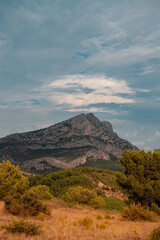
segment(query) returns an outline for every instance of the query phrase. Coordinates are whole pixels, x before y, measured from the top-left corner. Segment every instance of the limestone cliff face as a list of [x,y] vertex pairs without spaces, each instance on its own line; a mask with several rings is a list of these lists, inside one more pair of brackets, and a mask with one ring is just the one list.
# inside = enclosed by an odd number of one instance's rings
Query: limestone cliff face
[[14,165],[18,164],[22,170],[30,172],[35,171],[50,171],[55,168],[68,168],[77,166],[86,162],[87,159],[93,159],[112,160],[117,161],[124,149],[129,149],[136,150],[138,149],[126,140],[119,138],[117,134],[113,132],[112,125],[106,121],[101,121],[91,113],[88,114],[80,114],[68,120],[59,123],[44,129],[30,132],[13,134],[0,139],[0,161],[5,160],[10,160]]

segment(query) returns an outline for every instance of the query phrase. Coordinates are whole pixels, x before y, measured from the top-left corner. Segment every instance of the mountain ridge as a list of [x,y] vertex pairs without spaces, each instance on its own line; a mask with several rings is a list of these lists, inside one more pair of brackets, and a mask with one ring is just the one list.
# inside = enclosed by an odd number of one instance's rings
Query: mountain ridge
[[87,114],[80,114],[67,120],[55,124],[49,127],[43,129],[21,133],[17,133],[9,135],[0,139],[0,161],[5,160],[10,160],[14,165],[18,164],[23,171],[33,172],[40,171],[51,171],[57,168],[62,168],[60,169],[75,167],[85,163],[88,159],[92,159],[96,160],[101,159],[106,161],[111,160],[117,161],[124,149],[138,150],[139,149],[126,140],[119,137],[113,130],[111,123],[107,121],[100,121],[92,112]]

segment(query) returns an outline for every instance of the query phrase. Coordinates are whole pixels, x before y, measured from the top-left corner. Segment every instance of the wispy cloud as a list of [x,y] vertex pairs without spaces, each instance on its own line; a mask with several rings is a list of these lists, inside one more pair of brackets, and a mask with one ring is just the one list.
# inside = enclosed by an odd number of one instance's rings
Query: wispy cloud
[[138,44],[134,46],[132,45],[127,48],[123,48],[119,49],[109,46],[109,48],[107,49],[100,49],[100,51],[87,59],[85,60],[89,63],[87,64],[100,64],[112,66],[119,65],[128,65],[132,64],[139,63],[145,60],[145,61],[152,58],[159,58],[160,56],[160,46],[150,46],[138,45]]
[[105,108],[98,107],[100,108],[93,107],[89,107],[87,108],[74,108],[68,109],[65,111],[72,112],[86,112],[99,113],[97,112],[104,113],[108,113],[112,115],[115,115],[119,113],[117,111]]
[[143,75],[149,74],[153,72],[154,72],[153,66],[146,66],[144,67],[143,67],[141,75],[142,74]]

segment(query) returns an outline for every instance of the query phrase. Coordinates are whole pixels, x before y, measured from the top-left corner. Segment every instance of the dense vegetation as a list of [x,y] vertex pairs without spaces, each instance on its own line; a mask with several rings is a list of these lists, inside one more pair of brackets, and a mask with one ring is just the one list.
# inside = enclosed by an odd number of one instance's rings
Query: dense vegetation
[[19,170],[18,166],[14,166],[8,161],[2,161],[4,162],[0,164],[0,199],[3,200],[6,196],[13,195],[17,193],[21,194],[25,193],[28,189],[29,186],[28,185],[29,183],[27,178],[23,177],[22,173]]
[[151,151],[145,152],[144,150],[138,151],[125,150],[122,154],[122,156],[120,159],[120,165],[124,173],[125,174],[119,173],[118,176],[118,180],[122,187],[128,191],[128,195],[130,199],[131,200],[137,203],[139,202],[144,205],[146,205],[158,210],[160,206],[160,149],[155,149],[152,154],[152,152]]
[[129,206],[125,207],[122,212],[122,216],[127,220],[134,221],[155,221],[156,215],[151,211],[150,211],[148,207],[143,207],[139,202],[137,205],[134,203]]
[[48,206],[42,202],[37,193],[32,192],[28,192],[22,195],[18,194],[11,196],[10,195],[5,198],[5,209],[10,213],[14,215],[25,216],[36,216],[40,213],[43,213],[48,215],[50,214],[50,210]]
[[84,188],[80,186],[75,186],[77,187],[70,187],[67,191],[62,197],[66,202],[68,202],[73,205],[74,204],[79,204],[86,205],[90,206],[94,208],[105,208],[105,202],[103,198],[97,194],[96,190],[89,190],[88,188]]
[[[50,192],[56,197],[60,197],[67,191],[69,187],[78,186],[80,186],[92,190],[96,188],[97,188],[98,184],[99,181],[103,183],[107,186],[112,188],[112,189],[116,190],[120,189],[120,188],[117,182],[116,173],[107,170],[91,168],[85,167],[81,167],[83,168],[78,168],[66,170],[64,170],[52,173],[45,173],[41,175],[31,176],[29,176],[29,183],[30,187],[36,186],[39,185],[46,185],[50,188]],[[98,191],[98,195],[103,193]]]
[[96,160],[92,159],[87,159],[87,161],[82,165],[80,166],[87,167],[97,168],[104,169],[112,171],[121,171],[120,167],[118,162],[112,160],[108,160],[108,161],[100,159]]
[[153,231],[151,235],[150,240],[159,240],[160,238],[160,227],[157,228]]
[[18,215],[29,216],[33,215],[34,216],[38,215],[40,213],[49,214],[50,212],[48,206],[43,203],[41,199],[51,199],[52,197],[51,193],[49,192],[49,188],[46,186],[39,186],[29,189],[29,183],[28,178],[24,177],[21,172],[20,172],[18,167],[13,166],[9,161],[2,161],[4,162],[0,164],[0,199],[5,201],[5,209],[10,213],[14,215]]
[[5,229],[7,230],[5,231],[15,234],[20,234],[25,233],[28,237],[29,235],[32,236],[36,235],[40,232],[39,231],[40,226],[32,223],[29,223],[28,221],[21,219],[23,220],[17,221],[19,220],[14,220],[8,225],[3,225],[2,228]]

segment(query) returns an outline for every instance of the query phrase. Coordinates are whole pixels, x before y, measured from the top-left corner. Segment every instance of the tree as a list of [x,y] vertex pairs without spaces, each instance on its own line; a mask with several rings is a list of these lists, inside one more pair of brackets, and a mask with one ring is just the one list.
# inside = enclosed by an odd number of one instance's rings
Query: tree
[[150,206],[154,203],[160,206],[160,149],[155,149],[152,154],[152,152],[151,151],[145,152],[144,150],[136,151],[128,150],[124,150],[120,159],[119,160],[121,169],[123,170],[124,174],[119,172],[118,176],[118,180],[121,186],[127,190],[128,191],[129,199],[134,200],[132,201],[143,203],[141,204]]
[[10,161],[2,161],[4,162],[0,163],[0,199],[2,199],[3,200],[6,196],[11,195],[13,195],[17,193],[22,194],[27,191],[29,184],[28,179],[24,177],[23,176],[21,172],[19,171],[19,167],[11,164]]

